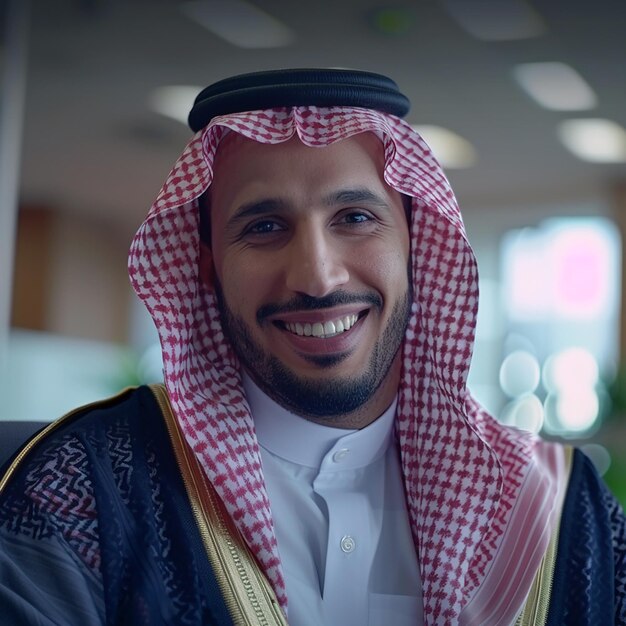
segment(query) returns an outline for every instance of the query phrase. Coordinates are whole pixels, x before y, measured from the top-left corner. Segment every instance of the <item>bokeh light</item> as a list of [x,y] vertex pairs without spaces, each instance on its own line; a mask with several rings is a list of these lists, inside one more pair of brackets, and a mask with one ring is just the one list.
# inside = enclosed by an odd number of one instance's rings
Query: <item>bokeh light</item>
[[542,371],[542,382],[548,394],[544,403],[545,415],[544,427],[547,433],[565,436],[579,435],[587,432],[596,425],[600,416],[600,401],[597,388],[599,381],[599,368],[595,357],[587,350],[577,347],[571,347],[554,354],[547,358]]
[[516,398],[525,394],[534,392],[539,383],[540,377],[540,366],[535,356],[529,352],[521,350],[517,350],[508,355],[504,360],[500,368],[499,379],[502,390],[511,398]]
[[595,423],[599,415],[599,406],[598,395],[593,389],[585,388],[579,389],[569,389],[565,392],[561,392],[558,396],[556,407],[556,412],[560,423],[567,432],[574,433],[581,433],[590,429]]
[[534,433],[539,433],[543,425],[544,419],[544,408],[540,400],[536,394],[528,393],[515,399],[506,406],[501,414],[500,421],[506,425],[511,426]]
[[595,357],[587,350],[573,346],[548,357],[544,365],[542,376],[543,386],[550,392],[557,392],[579,387],[592,388],[598,383],[599,369]]

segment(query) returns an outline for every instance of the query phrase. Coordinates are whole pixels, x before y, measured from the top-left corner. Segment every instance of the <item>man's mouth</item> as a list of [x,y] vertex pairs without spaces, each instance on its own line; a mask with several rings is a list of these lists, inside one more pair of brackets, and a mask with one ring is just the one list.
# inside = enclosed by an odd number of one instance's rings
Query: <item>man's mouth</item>
[[349,314],[334,320],[329,320],[322,322],[308,323],[310,322],[284,322],[280,325],[287,331],[299,336],[322,338],[327,338],[336,336],[349,330],[360,319],[361,315],[357,314]]

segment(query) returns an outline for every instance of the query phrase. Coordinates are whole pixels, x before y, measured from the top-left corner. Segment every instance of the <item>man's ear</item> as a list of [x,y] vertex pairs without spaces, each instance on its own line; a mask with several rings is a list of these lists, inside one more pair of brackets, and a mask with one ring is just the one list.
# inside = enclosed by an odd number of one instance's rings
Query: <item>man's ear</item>
[[201,240],[200,245],[198,266],[199,272],[199,276],[202,282],[209,291],[214,292],[216,279],[212,251],[209,245],[205,242]]

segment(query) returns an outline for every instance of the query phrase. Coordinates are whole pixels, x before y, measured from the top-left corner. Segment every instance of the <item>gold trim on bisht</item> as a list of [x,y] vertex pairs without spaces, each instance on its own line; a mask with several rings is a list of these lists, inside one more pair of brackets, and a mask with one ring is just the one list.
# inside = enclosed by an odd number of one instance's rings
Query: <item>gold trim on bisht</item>
[[226,512],[222,503],[214,488],[207,479],[194,454],[186,442],[174,414],[164,385],[149,385],[162,411],[191,506],[205,549],[233,623],[237,626],[287,626],[286,620],[270,585],[236,527]]

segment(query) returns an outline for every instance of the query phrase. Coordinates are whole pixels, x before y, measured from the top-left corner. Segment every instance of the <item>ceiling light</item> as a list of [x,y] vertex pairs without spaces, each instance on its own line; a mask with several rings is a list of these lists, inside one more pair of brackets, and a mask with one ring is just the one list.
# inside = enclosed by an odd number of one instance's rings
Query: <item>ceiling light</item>
[[181,3],[181,9],[186,15],[219,37],[236,46],[249,49],[273,48],[287,46],[295,40],[295,36],[292,30],[275,18],[252,4],[241,0],[201,0]]
[[595,118],[587,119],[572,119],[561,122],[558,128],[558,134],[561,141],[574,155],[583,160],[599,163],[615,163],[626,162],[626,129],[611,120]]
[[485,41],[498,41],[523,39],[535,37],[544,33],[546,29],[545,23],[539,14],[524,0],[443,0],[443,5],[451,16],[464,30],[477,39]]
[[567,111],[589,109],[595,106],[597,102],[596,94],[575,69],[563,63],[557,62],[518,64],[513,71],[517,81],[530,97],[534,99],[539,105],[547,109]]
[[472,166],[475,162],[477,157],[476,152],[471,144],[465,139],[453,132],[445,128],[434,125],[413,125],[413,129],[420,134],[431,148],[434,154],[444,168],[453,169],[466,168]]
[[153,90],[149,97],[149,104],[152,109],[158,113],[187,125],[187,119],[196,97],[201,92],[202,88],[198,86],[164,86]]

